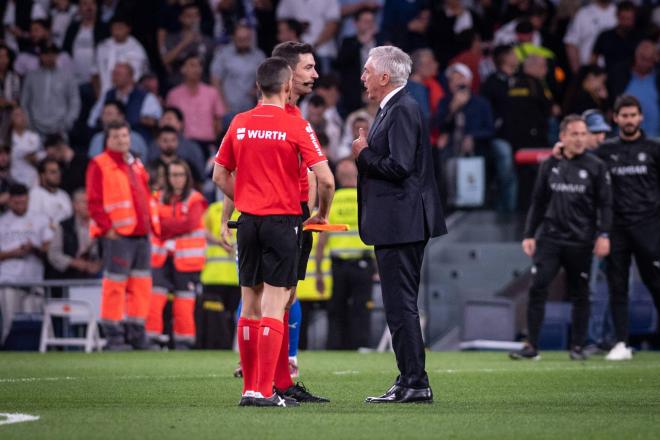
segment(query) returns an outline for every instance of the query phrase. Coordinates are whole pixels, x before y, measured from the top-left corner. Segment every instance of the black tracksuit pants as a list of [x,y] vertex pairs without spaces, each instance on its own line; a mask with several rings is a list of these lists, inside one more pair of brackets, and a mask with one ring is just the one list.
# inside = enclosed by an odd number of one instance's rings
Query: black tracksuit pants
[[532,269],[533,280],[529,292],[529,299],[527,312],[529,343],[537,349],[540,331],[544,320],[545,306],[548,295],[548,288],[562,266],[566,272],[568,293],[572,303],[572,322],[571,347],[577,346],[584,347],[588,326],[590,309],[589,294],[589,285],[593,246],[566,245],[549,239],[542,239],[537,240],[537,248],[533,259],[534,265]]
[[606,269],[610,296],[610,306],[617,341],[628,342],[628,293],[631,258],[634,255],[641,278],[653,297],[656,309],[660,315],[660,220],[655,220],[625,228],[615,228],[610,232],[611,252],[607,259]]
[[333,281],[332,294],[328,306],[329,321],[328,338],[328,348],[335,350],[353,350],[363,347],[368,347],[370,342],[370,312],[369,305],[372,298],[374,267],[373,257],[357,259],[348,259],[332,258],[332,273]]

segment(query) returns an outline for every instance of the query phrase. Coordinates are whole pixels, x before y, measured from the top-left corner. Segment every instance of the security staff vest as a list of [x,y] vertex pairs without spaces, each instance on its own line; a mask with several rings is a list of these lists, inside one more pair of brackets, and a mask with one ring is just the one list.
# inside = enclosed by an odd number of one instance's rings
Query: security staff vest
[[357,188],[343,188],[336,191],[334,197],[331,211],[329,215],[329,223],[334,224],[346,224],[350,227],[349,231],[341,232],[330,232],[327,247],[332,258],[351,259],[357,259],[372,255],[373,247],[363,243],[359,236],[358,227],[358,219]]
[[[206,250],[206,263],[201,274],[201,282],[205,285],[216,285],[239,286],[238,271],[235,257],[227,253],[222,246],[213,244],[209,244]],[[219,201],[210,205],[206,213],[204,222],[206,229],[213,236],[219,239],[221,230],[221,219],[223,207],[223,202]],[[240,214],[237,210],[232,215],[231,220],[237,220]],[[235,239],[235,234],[233,233]]]
[[[192,230],[171,240],[163,241],[153,235],[151,239],[152,251],[151,265],[155,268],[162,267],[166,260],[169,252],[173,253],[175,269],[182,272],[199,272],[204,268],[206,248],[206,240],[203,219],[199,224]],[[173,218],[185,218],[188,214],[191,204],[204,202],[203,196],[198,192],[193,190],[185,200],[170,204],[163,203],[161,194],[155,194],[158,201],[158,212],[161,219]]]
[[[101,170],[103,185],[103,207],[112,222],[112,227],[120,236],[131,236],[137,224],[137,216],[133,202],[129,178],[119,167],[110,155],[104,152],[93,159]],[[157,202],[151,197],[149,203],[150,219],[152,235],[160,235],[160,225]],[[134,159],[129,165],[136,174],[147,173],[139,159]],[[90,233],[92,237],[101,237],[101,231],[92,219],[90,226]]]

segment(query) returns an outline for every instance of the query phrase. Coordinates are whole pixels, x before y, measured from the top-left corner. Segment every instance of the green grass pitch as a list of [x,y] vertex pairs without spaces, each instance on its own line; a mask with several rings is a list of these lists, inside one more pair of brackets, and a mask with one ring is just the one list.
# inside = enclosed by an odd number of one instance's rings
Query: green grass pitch
[[632,362],[609,363],[597,357],[582,363],[569,361],[566,352],[543,353],[543,360],[536,362],[509,361],[504,353],[428,353],[427,367],[436,399],[433,405],[366,405],[363,397],[381,393],[390,385],[396,373],[393,355],[326,352],[306,352],[300,354],[301,378],[312,391],[332,399],[332,403],[291,408],[238,408],[241,381],[231,376],[237,358],[233,352],[195,352],[106,353],[92,354],[54,352],[46,355],[34,354],[0,353],[0,413],[24,413],[40,416],[38,421],[0,425],[0,439],[212,439],[417,439],[660,439],[660,353],[639,353]]

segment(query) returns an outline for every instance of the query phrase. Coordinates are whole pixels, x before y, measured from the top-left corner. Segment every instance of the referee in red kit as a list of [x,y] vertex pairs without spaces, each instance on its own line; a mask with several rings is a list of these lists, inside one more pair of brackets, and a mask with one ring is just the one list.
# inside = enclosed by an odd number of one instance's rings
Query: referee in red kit
[[283,399],[273,392],[273,379],[285,329],[283,318],[292,287],[296,285],[302,238],[302,216],[299,179],[300,160],[315,173],[318,183],[319,211],[304,223],[326,223],[334,191],[334,179],[312,128],[304,119],[287,113],[285,108],[292,86],[292,71],[285,59],[273,57],[264,61],[257,70],[257,84],[263,98],[259,106],[234,118],[216,156],[213,180],[241,213],[238,222],[239,281],[241,286],[243,305],[238,325],[240,358],[243,367],[244,385],[240,405],[269,406],[294,406],[298,403],[292,399]]

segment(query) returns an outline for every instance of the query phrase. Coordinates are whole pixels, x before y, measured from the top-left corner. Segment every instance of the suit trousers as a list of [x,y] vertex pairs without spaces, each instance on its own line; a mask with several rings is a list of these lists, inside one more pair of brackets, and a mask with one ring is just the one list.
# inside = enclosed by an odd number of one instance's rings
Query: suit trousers
[[395,383],[400,386],[419,389],[429,387],[429,382],[425,367],[425,354],[418,308],[418,295],[424,251],[427,241],[393,245],[375,246],[375,253],[381,280],[381,287],[387,322],[392,336],[392,342],[400,374]]

